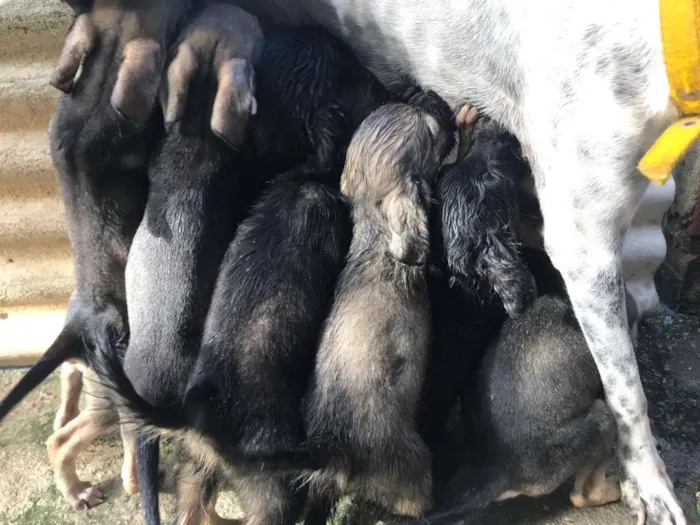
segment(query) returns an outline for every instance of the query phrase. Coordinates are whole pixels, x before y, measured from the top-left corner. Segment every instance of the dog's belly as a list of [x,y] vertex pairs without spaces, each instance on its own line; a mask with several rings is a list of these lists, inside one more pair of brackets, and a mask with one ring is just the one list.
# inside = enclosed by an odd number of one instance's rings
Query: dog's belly
[[289,25],[310,24],[322,26],[346,42],[364,63],[387,87],[400,86],[402,81],[413,78],[426,88],[435,90],[454,108],[469,101],[501,121],[511,120],[519,90],[516,80],[522,77],[517,70],[517,27],[509,20],[520,15],[521,7],[504,9],[504,0],[483,1],[479,0],[388,0],[380,2],[373,0],[234,0],[237,4],[264,20],[277,24]]

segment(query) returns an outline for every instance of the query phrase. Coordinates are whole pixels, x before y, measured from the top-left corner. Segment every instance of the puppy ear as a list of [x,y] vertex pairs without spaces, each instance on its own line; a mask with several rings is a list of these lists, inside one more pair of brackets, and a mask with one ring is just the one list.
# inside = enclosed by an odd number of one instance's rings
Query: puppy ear
[[150,113],[155,103],[160,83],[163,64],[163,53],[160,44],[155,40],[147,38],[139,38],[129,42],[124,46],[123,57],[111,98],[111,105],[125,119],[134,122],[144,121]]
[[244,143],[249,117],[257,112],[257,104],[254,92],[254,74],[251,66],[245,59],[235,58],[223,63],[218,72],[218,88],[214,103],[210,124],[212,131],[234,149],[238,149]]
[[166,129],[183,117],[185,109],[191,81],[197,69],[197,62],[193,49],[186,43],[182,43],[179,47],[176,55],[169,65],[167,71],[167,91],[166,100],[163,105],[164,111],[164,120]]
[[82,14],[76,18],[64,41],[63,47],[56,68],[53,73],[49,82],[51,86],[68,94],[73,89],[76,75],[84,59],[93,47],[95,39],[95,29],[87,14]]
[[386,219],[390,229],[389,252],[393,259],[401,263],[414,266],[425,264],[429,253],[429,236],[427,215],[420,202],[416,185],[411,183],[408,188],[398,188],[382,201],[381,210]]

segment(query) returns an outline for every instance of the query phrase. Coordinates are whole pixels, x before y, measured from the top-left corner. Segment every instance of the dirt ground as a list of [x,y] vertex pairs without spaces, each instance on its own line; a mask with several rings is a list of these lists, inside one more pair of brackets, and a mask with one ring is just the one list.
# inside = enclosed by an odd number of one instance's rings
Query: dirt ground
[[[107,497],[104,503],[88,511],[76,512],[66,504],[54,486],[46,455],[45,442],[52,431],[53,418],[58,404],[58,375],[54,374],[0,425],[0,525],[132,525],[141,523],[138,497],[126,494],[122,489],[120,475],[122,452],[118,432],[112,431],[90,446],[78,461],[78,473],[82,479],[96,484]],[[695,493],[700,490],[700,319],[681,316],[665,309],[641,327],[639,360],[655,430],[677,492],[690,524],[700,524],[700,519],[695,510]],[[570,507],[565,487],[550,496],[536,500],[524,498],[493,506],[486,512],[471,517],[466,524],[497,525],[632,525],[633,521],[621,505],[611,505],[597,509],[582,511]],[[368,521],[361,511],[346,503],[337,517],[334,525],[366,525]],[[224,493],[217,505],[222,516],[234,518],[239,515],[233,494]],[[2,370],[0,374],[0,395],[5,395],[25,370]],[[163,523],[173,522],[174,498],[170,492],[161,496]],[[166,472],[170,472],[172,447],[165,446],[162,463]]]

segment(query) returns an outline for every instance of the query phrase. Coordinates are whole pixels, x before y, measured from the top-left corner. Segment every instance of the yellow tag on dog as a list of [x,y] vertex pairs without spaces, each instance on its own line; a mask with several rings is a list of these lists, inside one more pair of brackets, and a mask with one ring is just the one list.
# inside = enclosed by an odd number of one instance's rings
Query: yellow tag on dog
[[667,182],[677,164],[690,147],[700,135],[700,0],[660,0],[661,28],[664,56],[671,92],[671,97],[684,117],[698,117],[681,119],[668,128],[641,160],[638,166],[639,171],[653,182],[661,185]]
[[651,181],[659,185],[663,185],[669,180],[675,167],[689,149],[700,136],[700,117],[691,117],[679,120],[669,126],[642,158],[638,165],[639,171]]

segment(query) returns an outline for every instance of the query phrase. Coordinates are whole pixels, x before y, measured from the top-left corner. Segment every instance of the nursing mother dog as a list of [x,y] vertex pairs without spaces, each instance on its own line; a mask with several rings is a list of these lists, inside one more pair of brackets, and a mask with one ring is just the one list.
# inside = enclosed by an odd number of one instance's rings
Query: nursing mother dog
[[687,524],[655,447],[646,415],[646,404],[627,323],[621,260],[622,241],[648,183],[635,169],[640,158],[677,116],[666,71],[661,36],[660,2],[686,2],[694,0],[295,0],[235,0],[237,4],[258,17],[262,25],[309,23],[324,26],[345,40],[389,88],[412,76],[424,88],[434,90],[456,109],[467,103],[506,126],[519,140],[532,167],[544,220],[544,241],[554,265],[563,275],[575,312],[600,373],[608,403],[618,427],[618,452],[622,467],[624,498],[641,524],[683,525]]

